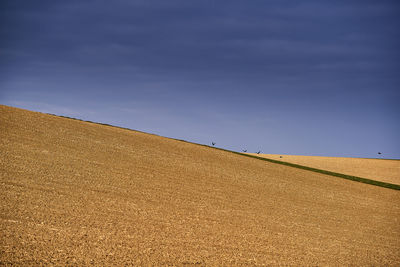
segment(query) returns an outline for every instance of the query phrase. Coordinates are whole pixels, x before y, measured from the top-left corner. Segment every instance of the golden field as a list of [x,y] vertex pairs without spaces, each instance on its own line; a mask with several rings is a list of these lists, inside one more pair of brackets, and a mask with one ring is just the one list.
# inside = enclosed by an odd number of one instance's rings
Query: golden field
[[287,162],[301,165],[309,167],[331,171],[370,179],[395,184],[400,185],[400,160],[379,159],[357,158],[333,157],[308,156],[288,155],[266,154],[261,154],[249,153],[249,154],[262,157]]
[[204,265],[221,266],[244,265],[347,265],[400,266],[400,191],[360,183],[246,157],[228,152],[139,132],[58,117],[0,105],[0,180],[1,184],[0,265],[146,265]]

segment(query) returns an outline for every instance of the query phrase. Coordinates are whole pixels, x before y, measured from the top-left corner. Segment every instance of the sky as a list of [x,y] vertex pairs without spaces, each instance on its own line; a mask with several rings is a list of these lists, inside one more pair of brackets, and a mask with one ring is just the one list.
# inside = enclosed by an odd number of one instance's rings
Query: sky
[[215,142],[216,146],[231,150],[277,154],[360,157],[400,158],[400,30],[400,2],[387,0],[254,0],[250,1],[172,0],[67,0],[1,0],[0,5],[0,104],[110,124],[203,144]]

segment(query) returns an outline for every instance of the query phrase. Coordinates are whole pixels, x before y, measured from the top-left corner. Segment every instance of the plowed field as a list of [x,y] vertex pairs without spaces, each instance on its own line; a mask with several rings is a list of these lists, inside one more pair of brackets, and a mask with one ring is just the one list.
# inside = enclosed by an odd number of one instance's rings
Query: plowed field
[[400,160],[373,159],[361,158],[330,157],[310,156],[285,155],[267,154],[251,154],[261,157],[302,165],[309,167],[331,171],[370,179],[400,185]]
[[0,265],[90,265],[215,265],[220,266],[243,265],[359,265],[400,266],[400,191],[360,183],[246,157],[223,151],[148,134],[53,116],[4,106],[0,106],[0,184],[1,188],[0,215]]

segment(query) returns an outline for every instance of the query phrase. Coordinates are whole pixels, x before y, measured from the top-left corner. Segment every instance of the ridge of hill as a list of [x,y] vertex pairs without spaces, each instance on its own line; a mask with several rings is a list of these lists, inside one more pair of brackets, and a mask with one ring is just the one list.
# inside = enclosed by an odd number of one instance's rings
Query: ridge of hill
[[334,179],[326,175],[259,160],[219,150],[149,134],[38,113],[0,105],[0,184],[1,188],[0,245],[0,264],[35,265],[41,264],[118,265],[126,264],[189,265],[394,265],[400,264],[400,227],[398,221],[400,217],[400,195],[398,191],[340,179]]
[[[192,142],[180,139],[168,138],[168,139],[190,143],[190,144],[204,146],[212,149],[216,149],[249,157],[274,163],[310,171],[324,174],[349,180],[392,189],[396,190],[400,190],[400,176],[393,171],[394,167],[398,169],[400,160],[392,159],[385,159],[385,160],[394,162],[395,166],[390,165],[390,170],[388,171],[387,166],[380,166],[378,170],[375,169],[372,176],[369,169],[363,171],[360,173],[368,178],[366,178],[351,174],[358,174],[361,168],[366,166],[356,166],[358,172],[351,171],[352,164],[345,161],[350,158],[324,157],[323,158],[338,159],[347,163],[347,168],[344,169],[337,166],[328,161],[324,164],[312,162],[303,159],[304,157],[311,158],[321,158],[323,157],[302,156],[285,155],[285,160],[282,160],[281,155],[270,154],[242,153],[221,148]],[[100,125],[112,127],[159,136],[160,135],[153,134],[118,126],[103,123],[88,121],[70,117],[63,116],[59,116],[55,114],[48,114],[50,115],[79,121],[92,123]],[[383,172],[388,176],[378,179],[374,176],[378,172]],[[377,161],[382,159],[366,159],[368,158],[358,159],[354,158],[354,159],[364,161]],[[338,170],[342,172],[334,171]]]
[[[373,175],[369,174],[370,169],[364,171],[360,173],[368,178],[361,177],[357,175],[351,175],[357,172],[351,171],[351,164],[347,163],[346,169],[339,168],[330,162],[324,164],[311,162],[303,159],[304,157],[311,158],[322,158],[322,157],[285,155],[285,160],[282,160],[282,155],[272,154],[242,153],[221,148],[197,143],[192,142],[180,139],[168,138],[169,139],[207,147],[212,149],[216,149],[228,152],[274,163],[310,171],[324,174],[349,180],[392,189],[396,190],[400,190],[400,176],[393,171],[394,167],[398,169],[400,160],[394,159],[384,159],[388,161],[393,161],[396,166],[395,167],[391,166],[390,171],[384,168],[388,166],[379,166],[380,168],[374,171]],[[53,114],[48,114],[50,115],[85,122],[122,129],[158,136],[160,135],[144,132],[124,127],[112,125],[104,123],[83,120],[75,118]],[[384,172],[388,177],[377,179],[374,175],[378,172]],[[362,161],[370,160],[377,161],[382,159],[357,158],[353,158]],[[343,164],[343,159],[351,159],[349,158],[327,157],[323,157],[324,158],[341,159]],[[358,171],[363,167],[356,166]],[[342,172],[334,171],[338,170]]]

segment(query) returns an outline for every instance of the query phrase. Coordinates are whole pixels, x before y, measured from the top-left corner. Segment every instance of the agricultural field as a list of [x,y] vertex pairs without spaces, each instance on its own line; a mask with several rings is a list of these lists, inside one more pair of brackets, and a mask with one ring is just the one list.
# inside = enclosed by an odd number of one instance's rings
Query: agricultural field
[[282,161],[306,166],[314,168],[326,170],[370,179],[395,184],[400,185],[400,160],[380,159],[356,158],[334,157],[306,156],[291,155],[261,154],[249,153],[249,154],[270,159]]
[[0,105],[0,265],[147,265],[214,265],[221,266],[244,265],[271,265],[400,266],[400,191],[361,183],[260,160],[216,149],[135,131],[49,115]]

